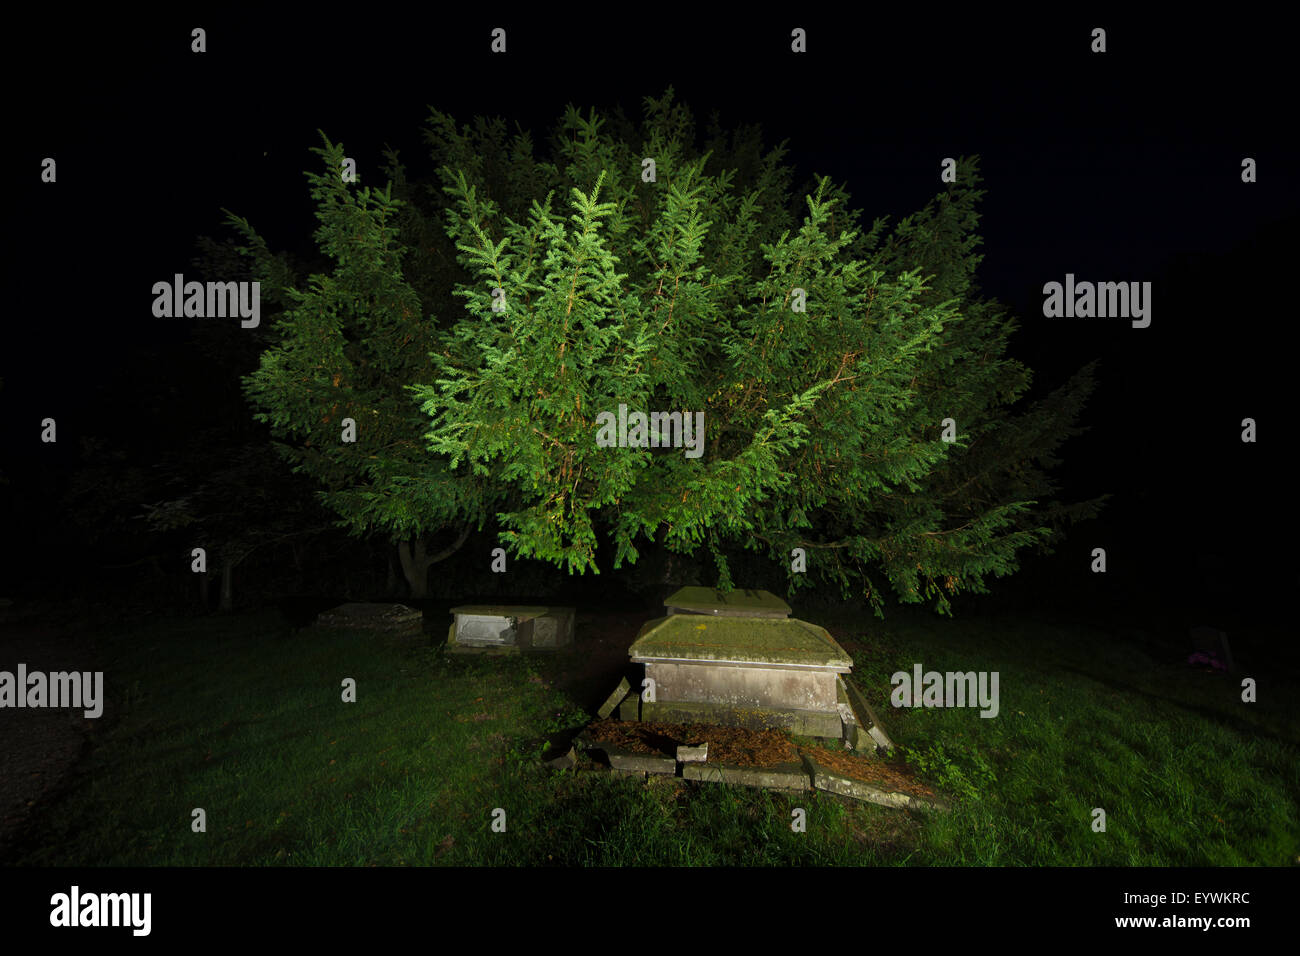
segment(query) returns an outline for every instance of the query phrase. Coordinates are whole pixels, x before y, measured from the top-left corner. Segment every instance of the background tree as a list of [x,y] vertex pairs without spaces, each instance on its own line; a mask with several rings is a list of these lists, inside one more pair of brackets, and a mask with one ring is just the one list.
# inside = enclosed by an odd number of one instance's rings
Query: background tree
[[[343,149],[327,141],[314,151],[322,158],[326,172],[308,174],[320,224],[314,236],[321,250],[334,264],[333,274],[314,274],[300,291],[294,276],[244,219],[231,218],[247,239],[245,249],[271,302],[283,308],[274,330],[279,340],[263,354],[259,367],[246,378],[246,394],[280,441],[278,446],[297,472],[307,473],[325,487],[320,498],[355,535],[386,533],[398,546],[401,565],[413,597],[426,596],[429,566],[454,554],[485,515],[496,491],[491,483],[455,472],[427,452],[420,440],[422,415],[402,386],[425,380],[433,372],[429,353],[440,344],[436,329],[401,269],[406,250],[399,238],[398,203],[387,189],[356,188],[342,179]],[[345,420],[351,419],[357,441],[344,442]],[[429,538],[445,530],[450,532],[436,551]]]
[[[239,587],[245,598],[265,596],[268,590],[309,586],[339,588],[340,581],[327,579],[329,557],[337,557],[343,535],[332,527],[331,516],[313,499],[310,478],[293,475],[271,446],[267,429],[252,420],[238,380],[255,367],[267,342],[263,328],[246,329],[235,323],[199,322],[185,328],[185,338],[165,339],[131,357],[104,386],[81,421],[80,456],[60,499],[61,534],[85,577],[75,582],[82,593],[99,585],[112,591],[114,604],[121,605],[132,590],[154,611],[168,606],[201,607],[233,610],[238,568],[255,569]],[[236,244],[200,237],[192,267],[200,277],[217,280],[248,280],[251,276]],[[192,574],[190,551],[196,546],[207,550],[209,573]],[[159,368],[170,370],[166,379],[156,375]]]
[[193,547],[205,548],[208,565],[200,580],[203,606],[209,606],[209,583],[213,570],[219,573],[218,609],[226,613],[234,609],[235,571],[249,558],[260,552],[287,565],[301,570],[303,548],[320,542],[332,529],[329,514],[304,493],[302,478],[292,475],[267,443],[245,444],[232,449],[204,442],[202,433],[187,448],[189,455],[171,456],[164,466],[172,490],[184,489],[183,495],[146,503],[141,516],[152,531],[163,532],[185,531],[183,548],[176,551],[186,556]]

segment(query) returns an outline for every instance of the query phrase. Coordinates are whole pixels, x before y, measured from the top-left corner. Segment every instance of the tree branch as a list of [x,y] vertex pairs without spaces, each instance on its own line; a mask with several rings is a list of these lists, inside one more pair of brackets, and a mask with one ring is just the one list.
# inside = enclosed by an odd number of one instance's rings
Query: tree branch
[[459,550],[466,540],[471,530],[471,525],[467,524],[463,529],[455,542],[447,548],[433,556],[426,558],[426,563],[430,565],[446,559]]

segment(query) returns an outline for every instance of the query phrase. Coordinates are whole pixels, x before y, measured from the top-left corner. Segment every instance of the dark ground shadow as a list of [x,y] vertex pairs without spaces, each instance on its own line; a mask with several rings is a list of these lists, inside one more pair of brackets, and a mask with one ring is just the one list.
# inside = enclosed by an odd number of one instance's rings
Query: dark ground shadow
[[1217,709],[1148,690],[1135,683],[1118,680],[1068,664],[1060,664],[1060,669],[1089,679],[1122,693],[1139,696],[1151,701],[1161,701],[1196,714],[1249,738],[1265,738],[1293,748],[1300,742],[1281,736],[1262,727],[1239,718],[1235,718]]
[[[85,719],[83,710],[6,708],[0,714],[0,825],[0,859],[6,859],[19,849],[20,838],[37,813],[73,783],[75,766],[90,750],[95,726],[111,716],[106,700],[104,714],[94,720]],[[93,642],[88,636],[28,623],[0,625],[0,669],[14,671],[20,662],[31,671],[96,671]]]

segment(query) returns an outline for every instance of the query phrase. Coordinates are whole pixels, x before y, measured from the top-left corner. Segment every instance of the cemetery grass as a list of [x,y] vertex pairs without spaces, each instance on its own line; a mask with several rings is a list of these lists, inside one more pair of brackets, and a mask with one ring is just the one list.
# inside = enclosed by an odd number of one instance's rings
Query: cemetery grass
[[[1298,728],[1296,714],[1266,702],[1242,707],[1234,681],[1163,664],[1106,636],[1026,621],[950,620],[899,613],[882,623],[859,616],[829,627],[854,653],[856,678],[921,776],[954,804],[948,815],[889,809],[819,793],[787,794],[593,771],[556,771],[540,765],[547,738],[579,730],[592,716],[555,686],[565,657],[450,657],[438,646],[398,646],[359,632],[304,631],[287,637],[271,613],[158,622],[100,635],[112,711],[70,786],[39,809],[13,863],[32,865],[1219,865],[1286,864],[1300,854]],[[999,670],[1002,711],[996,719],[981,719],[977,709],[892,709],[884,699],[890,674],[916,662],[931,670]],[[340,701],[345,676],[357,680],[357,703]],[[807,810],[807,832],[790,830],[794,808]],[[206,810],[206,833],[190,828],[194,807]],[[1092,831],[1092,810],[1106,810],[1106,833]],[[505,832],[492,832],[493,810],[505,810]]]

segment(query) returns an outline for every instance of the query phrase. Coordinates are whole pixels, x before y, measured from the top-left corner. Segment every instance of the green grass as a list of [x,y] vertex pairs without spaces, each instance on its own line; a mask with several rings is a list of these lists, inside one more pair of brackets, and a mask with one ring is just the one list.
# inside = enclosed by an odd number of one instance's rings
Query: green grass
[[[269,616],[173,621],[100,637],[110,695],[122,701],[119,718],[103,730],[73,787],[38,814],[34,841],[15,863],[43,865],[878,865],[1282,865],[1300,856],[1298,740],[1294,688],[1270,682],[1271,703],[1241,704],[1235,681],[1159,664],[1101,635],[1025,622],[1011,625],[897,614],[884,624],[859,618],[846,631],[868,643],[853,671],[907,755],[955,805],[950,815],[904,812],[815,793],[797,795],[543,768],[539,760],[546,736],[587,722],[580,709],[550,684],[559,658],[448,657],[440,648],[393,648],[360,633],[281,635]],[[998,670],[1002,710],[996,719],[980,719],[978,710],[890,709],[889,675],[918,661],[929,670]],[[807,833],[791,832],[792,809],[807,810]],[[340,701],[345,676],[357,680],[357,703]],[[191,810],[206,810],[207,833],[191,831]],[[1092,809],[1106,810],[1106,833],[1092,832]],[[506,832],[491,831],[495,808],[505,809]]]

